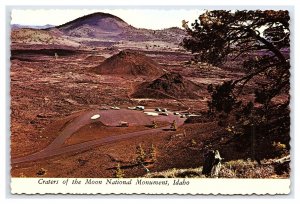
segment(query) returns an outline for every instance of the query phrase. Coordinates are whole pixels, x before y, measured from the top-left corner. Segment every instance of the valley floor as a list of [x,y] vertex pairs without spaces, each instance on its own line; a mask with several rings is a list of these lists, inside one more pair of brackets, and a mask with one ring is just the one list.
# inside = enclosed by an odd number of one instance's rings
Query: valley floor
[[[143,50],[144,52],[153,58],[168,71],[175,71],[181,74],[201,87],[198,94],[202,97],[198,99],[142,99],[130,97],[136,86],[151,79],[146,77],[97,75],[89,71],[94,67],[100,64],[106,57],[119,52],[100,49],[96,50],[88,49],[75,52],[69,55],[56,57],[49,55],[34,55],[30,51],[18,53],[11,61],[11,153],[12,160],[11,176],[16,177],[114,177],[118,163],[124,172],[125,177],[136,177],[145,176],[146,172],[144,166],[136,165],[137,147],[141,146],[149,163],[147,167],[151,172],[159,172],[174,168],[179,169],[198,168],[202,166],[205,152],[210,149],[218,149],[226,161],[223,173],[230,177],[234,171],[228,167],[230,161],[249,158],[250,150],[237,144],[232,144],[229,138],[220,134],[225,128],[218,125],[216,120],[205,120],[205,115],[202,123],[185,123],[180,117],[171,114],[159,123],[159,128],[154,130],[148,127],[152,120],[145,121],[141,124],[128,128],[127,132],[117,129],[112,130],[101,126],[101,131],[96,131],[100,126],[76,122],[83,114],[88,113],[87,118],[97,113],[104,107],[119,106],[122,110],[128,107],[140,105],[153,109],[157,107],[166,108],[172,113],[177,111],[195,113],[206,112],[209,95],[206,88],[209,83],[217,84],[227,79],[236,79],[243,73],[237,72],[233,73],[224,69],[202,64],[187,64],[186,61],[191,57],[189,53],[156,51]],[[173,120],[177,121],[178,127],[176,131],[164,130]],[[253,163],[241,160],[242,165],[250,165],[254,172],[261,168]],[[275,170],[266,166],[262,170],[268,170],[264,177],[272,177]],[[88,143],[94,144],[83,148],[72,148],[72,145],[80,146]],[[169,173],[154,173],[146,176],[154,177]],[[151,148],[155,150],[155,161],[151,156]],[[199,170],[193,169],[192,174],[199,175]],[[71,128],[70,124],[74,124],[68,133],[64,135],[67,128]],[[232,177],[239,177],[236,171]],[[282,173],[283,177],[288,176],[288,173]],[[65,138],[57,142],[60,137]],[[113,140],[108,142],[106,138]],[[179,174],[173,172],[174,176]]]

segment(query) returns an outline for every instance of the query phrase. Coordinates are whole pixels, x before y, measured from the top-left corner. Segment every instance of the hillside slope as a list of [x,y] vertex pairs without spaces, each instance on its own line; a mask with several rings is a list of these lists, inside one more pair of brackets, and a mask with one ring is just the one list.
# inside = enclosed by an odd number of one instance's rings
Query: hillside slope
[[140,75],[149,76],[158,76],[164,73],[161,66],[151,59],[151,58],[140,52],[129,50],[124,50],[113,56],[105,60],[103,63],[96,67],[92,69],[92,71],[98,74],[121,75],[129,75],[136,76]]
[[185,98],[189,98],[194,99],[199,97],[196,93],[200,88],[200,87],[191,81],[185,78],[181,75],[178,73],[166,73],[160,77],[150,82],[145,82],[140,85],[136,88],[136,90],[132,95],[132,97],[139,98],[176,98],[180,99]]

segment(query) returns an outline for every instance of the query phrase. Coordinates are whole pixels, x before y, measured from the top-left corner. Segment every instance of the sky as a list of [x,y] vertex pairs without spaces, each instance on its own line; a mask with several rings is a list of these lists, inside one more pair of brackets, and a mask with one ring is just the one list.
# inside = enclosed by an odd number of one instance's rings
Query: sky
[[172,27],[181,27],[182,20],[189,21],[189,24],[195,21],[204,10],[198,9],[142,9],[25,9],[13,9],[11,15],[11,24],[29,25],[33,25],[38,26],[49,24],[54,25],[60,25],[67,22],[88,14],[96,12],[103,12],[112,14],[118,16],[129,24],[135,27],[139,28],[156,29],[160,29]]

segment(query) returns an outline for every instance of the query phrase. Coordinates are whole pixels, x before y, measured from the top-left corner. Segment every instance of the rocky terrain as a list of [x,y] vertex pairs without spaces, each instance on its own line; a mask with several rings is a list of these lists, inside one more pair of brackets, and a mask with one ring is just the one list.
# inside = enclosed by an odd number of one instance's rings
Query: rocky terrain
[[199,92],[200,86],[199,86],[193,82],[185,78],[181,75],[178,73],[170,72],[172,73],[167,73],[154,80],[150,82],[145,82],[138,86],[132,96],[132,97],[139,98],[155,98],[159,99],[164,98],[172,98],[183,99],[181,98],[193,99],[200,98],[197,94],[198,90]]
[[164,73],[163,68],[162,66],[161,66],[149,57],[148,57],[144,54],[141,52],[134,51],[128,50],[122,50],[117,54],[105,60],[104,62],[92,69],[92,71],[98,74],[115,75],[124,76],[122,75],[127,75],[136,76],[141,75],[150,77],[163,75],[162,74]]

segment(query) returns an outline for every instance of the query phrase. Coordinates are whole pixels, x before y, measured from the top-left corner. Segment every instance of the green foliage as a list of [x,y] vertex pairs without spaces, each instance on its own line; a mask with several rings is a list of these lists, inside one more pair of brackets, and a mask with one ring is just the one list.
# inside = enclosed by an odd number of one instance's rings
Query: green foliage
[[[186,29],[191,38],[187,38],[183,41],[183,45],[194,53],[198,53],[196,56],[199,61],[208,62],[217,65],[222,63],[228,55],[233,53],[238,54],[248,48],[249,51],[256,50],[268,47],[263,40],[266,39],[273,42],[273,46],[278,50],[289,46],[289,16],[288,11],[258,10],[253,11],[249,10],[236,11],[216,10],[211,11],[207,11],[199,16],[199,18],[192,25],[192,29],[188,28]],[[264,39],[259,38],[263,35]]]
[[[289,82],[290,75],[289,50],[290,44],[289,15],[288,11],[260,10],[236,11],[214,10],[201,14],[197,20],[192,24],[192,28],[187,27],[186,30],[189,36],[183,40],[182,45],[187,49],[194,53],[194,61],[206,62],[215,65],[221,65],[225,63],[230,63],[244,71],[245,75],[238,79],[225,81],[221,84],[208,86],[208,90],[211,95],[211,101],[208,102],[209,111],[212,115],[225,114],[229,122],[227,132],[233,136],[243,136],[246,143],[252,144],[251,149],[255,146],[256,140],[268,142],[268,138],[278,137],[281,142],[288,144],[290,119],[289,114],[289,97],[279,104],[272,103],[272,99],[284,93],[289,95],[290,81]],[[249,102],[244,102],[246,98]]]
[[223,111],[226,113],[228,113],[235,107],[233,106],[237,104],[236,99],[233,94],[232,91],[233,88],[232,81],[227,81],[220,85],[217,85],[214,87],[211,85],[208,86],[208,91],[211,95],[212,96],[212,100],[208,102],[208,104],[210,112],[211,112],[215,109],[219,112]]
[[[191,37],[185,38],[182,43],[185,48],[195,53],[195,61],[207,62],[217,66],[225,62],[240,59],[241,65],[248,74],[240,79],[233,81],[226,81],[221,85],[214,87],[212,85],[208,88],[212,95],[212,101],[209,105],[220,111],[230,112],[237,101],[237,97],[248,82],[259,75],[268,82],[254,90],[255,98],[255,102],[268,106],[272,98],[276,96],[283,90],[289,88],[289,70],[290,66],[289,61],[289,55],[283,54],[283,49],[289,49],[290,43],[289,38],[290,34],[289,29],[289,16],[288,11],[274,11],[270,10],[262,11],[258,10],[254,11],[232,11],[217,10],[206,12],[199,17],[200,22],[196,20],[191,29],[187,27],[187,32]],[[220,102],[216,102],[217,98],[219,98]]]

